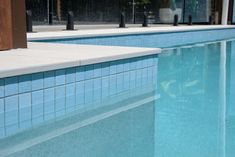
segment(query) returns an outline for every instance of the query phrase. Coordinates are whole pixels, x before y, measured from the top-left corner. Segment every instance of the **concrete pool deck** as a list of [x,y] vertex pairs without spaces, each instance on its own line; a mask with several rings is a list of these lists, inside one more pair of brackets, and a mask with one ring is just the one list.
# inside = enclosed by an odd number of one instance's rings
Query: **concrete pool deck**
[[[39,72],[59,69],[71,67],[98,63],[102,62],[106,62],[114,60],[123,59],[142,56],[160,53],[162,49],[156,48],[141,48],[133,47],[105,46],[83,45],[73,45],[67,44],[28,42],[28,49],[16,49],[8,51],[0,52],[0,78],[8,77],[27,74]],[[38,40],[68,38],[90,37],[105,36],[117,35],[149,33],[158,33],[177,32],[190,31],[205,30],[224,29],[235,28],[235,26],[228,26],[216,25],[210,26],[190,26],[168,27],[156,27],[140,28],[108,29],[85,30],[67,31],[44,32],[34,33],[28,33],[27,36],[29,41]]]

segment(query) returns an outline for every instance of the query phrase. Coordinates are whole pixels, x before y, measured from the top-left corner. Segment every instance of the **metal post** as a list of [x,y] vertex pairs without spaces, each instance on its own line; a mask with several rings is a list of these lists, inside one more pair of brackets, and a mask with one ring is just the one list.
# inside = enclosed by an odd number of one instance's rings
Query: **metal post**
[[148,27],[148,16],[146,12],[144,12],[144,20],[142,26],[144,27]]
[[125,14],[122,12],[120,16],[120,21],[119,28],[125,28]]
[[209,25],[213,25],[213,19],[211,14],[209,17]]
[[49,0],[49,1],[48,5],[49,3],[48,9],[49,7],[49,20],[48,21],[51,26],[53,23],[53,0]]
[[178,26],[178,15],[176,15],[178,14],[174,15],[174,20],[173,24],[174,26]]
[[72,11],[69,11],[67,17],[67,23],[66,30],[74,30],[74,15]]
[[188,25],[192,25],[192,17],[193,16],[189,15],[188,20]]
[[33,32],[33,28],[32,19],[32,11],[31,10],[27,10],[26,13],[26,24],[27,32]]

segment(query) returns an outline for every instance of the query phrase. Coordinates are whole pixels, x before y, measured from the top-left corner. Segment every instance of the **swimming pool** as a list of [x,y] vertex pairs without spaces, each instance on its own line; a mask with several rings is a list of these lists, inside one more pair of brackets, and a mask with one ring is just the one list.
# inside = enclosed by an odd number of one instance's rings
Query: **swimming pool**
[[64,33],[61,37],[54,36],[56,37],[45,37],[50,39],[38,38],[32,38],[32,41],[43,42],[57,43],[70,44],[81,44],[92,45],[115,46],[139,47],[162,48],[166,48],[175,46],[179,46],[189,44],[200,43],[218,40],[222,40],[226,39],[235,38],[235,34],[233,33],[235,30],[232,26],[232,28],[223,28],[205,29],[182,31],[177,31],[171,30],[173,31],[151,32],[145,32],[146,30],[142,32],[141,31],[130,34],[129,33],[123,34],[120,31],[120,35],[104,34],[92,35],[85,37],[78,34],[73,36],[65,36]]
[[[69,156],[94,157],[178,157],[206,157],[210,156],[217,157],[233,157],[235,153],[235,103],[233,97],[235,93],[234,73],[235,59],[235,41],[231,39],[209,43],[195,44],[166,49],[160,54],[134,58],[78,67],[33,74],[27,77],[17,77],[0,80],[0,89],[4,85],[4,101],[0,91],[0,115],[1,119],[0,132],[0,156],[17,157],[45,157],[65,157]],[[12,102],[15,96],[19,99],[17,103]],[[19,88],[18,92],[14,94],[14,88]],[[15,81],[14,87],[9,82]],[[30,84],[30,89],[24,88]]]

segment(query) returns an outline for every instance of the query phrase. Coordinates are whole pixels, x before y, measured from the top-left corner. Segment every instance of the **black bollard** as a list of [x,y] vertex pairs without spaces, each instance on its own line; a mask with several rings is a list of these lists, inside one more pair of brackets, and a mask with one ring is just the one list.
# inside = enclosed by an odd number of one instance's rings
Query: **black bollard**
[[120,16],[120,21],[119,28],[125,28],[126,27],[125,24],[125,14],[122,12]]
[[213,20],[211,14],[209,17],[209,25],[213,25]]
[[174,26],[178,26],[178,15],[176,15],[178,14],[174,15],[174,20],[173,24]]
[[53,13],[51,11],[49,14],[49,21],[48,21],[51,26],[53,23]]
[[148,27],[148,16],[146,12],[144,12],[144,16],[143,21],[144,19],[142,26],[144,27]]
[[67,15],[67,21],[66,30],[74,30],[74,15],[72,11],[69,11]]
[[192,25],[192,17],[193,16],[189,15],[188,20],[188,25]]
[[27,32],[33,32],[33,27],[32,24],[33,26],[32,21],[32,11],[31,10],[27,10],[26,13],[26,28]]

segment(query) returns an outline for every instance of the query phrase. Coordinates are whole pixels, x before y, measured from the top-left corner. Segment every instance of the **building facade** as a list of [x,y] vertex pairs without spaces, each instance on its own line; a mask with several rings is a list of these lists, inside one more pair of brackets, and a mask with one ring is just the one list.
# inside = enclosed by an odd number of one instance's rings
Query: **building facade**
[[[221,22],[222,10],[222,0],[26,0],[26,8],[33,11],[33,19],[36,24],[48,23],[49,14],[52,13],[53,15],[53,21],[56,23],[62,23],[66,21],[68,11],[72,10],[74,14],[75,21],[81,23],[117,23],[119,19],[120,12],[125,12],[126,18],[127,23],[138,23],[142,22],[143,16],[143,11],[148,13],[150,22],[155,23],[172,23],[174,15],[177,14],[181,23],[187,23],[190,14],[194,23],[205,23],[209,21],[209,18],[211,15],[216,24]],[[232,19],[232,13],[233,7],[230,7],[230,14],[229,18]],[[233,6],[232,0],[231,1],[229,6]]]

